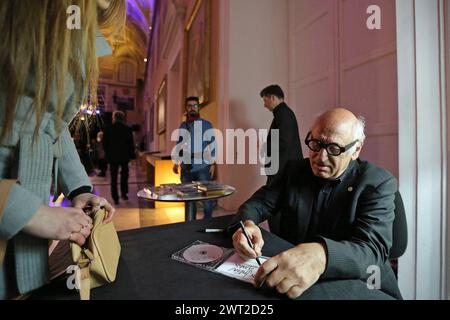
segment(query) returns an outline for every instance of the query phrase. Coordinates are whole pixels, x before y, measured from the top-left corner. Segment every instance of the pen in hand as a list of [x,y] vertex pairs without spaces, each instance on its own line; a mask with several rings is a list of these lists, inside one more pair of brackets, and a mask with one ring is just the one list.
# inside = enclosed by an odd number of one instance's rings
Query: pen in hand
[[[240,221],[240,225],[245,237],[248,243],[251,248],[251,249],[255,250],[254,247],[254,246],[250,239],[249,234],[248,234],[242,221]],[[258,256],[255,258],[259,266],[261,266],[260,260],[259,260]]]

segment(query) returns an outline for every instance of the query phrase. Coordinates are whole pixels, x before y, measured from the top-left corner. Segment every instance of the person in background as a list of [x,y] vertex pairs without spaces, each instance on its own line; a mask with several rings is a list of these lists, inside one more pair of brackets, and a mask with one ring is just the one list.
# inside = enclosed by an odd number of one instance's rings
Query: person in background
[[[213,180],[215,172],[215,146],[215,139],[214,134],[210,140],[206,140],[204,133],[209,130],[213,129],[212,124],[208,121],[201,118],[199,113],[200,103],[198,97],[189,97],[185,99],[186,120],[180,124],[180,129],[187,130],[190,136],[191,145],[186,147],[189,159],[188,163],[181,161],[174,160],[173,172],[177,175],[179,171],[179,167],[181,167],[181,183],[189,183],[193,181],[202,181],[204,182]],[[213,200],[203,201],[204,219],[212,218],[214,202]],[[188,218],[195,221],[197,208],[195,202],[191,201],[186,205],[193,205],[193,216]],[[204,159],[205,151],[210,150],[211,159]],[[182,136],[178,140],[178,144],[182,144]],[[195,141],[195,137],[200,137],[200,140]],[[198,130],[197,135],[195,130]]]
[[[280,86],[276,85],[270,85],[262,90],[260,95],[263,100],[264,107],[268,110],[273,113],[274,118],[271,124],[269,133],[267,139],[267,157],[272,158],[274,157],[271,153],[272,147],[272,142],[273,130],[279,130],[279,141],[276,141],[279,154],[278,159],[278,171],[274,174],[267,172],[267,184],[272,183],[279,173],[282,172],[288,161],[293,160],[299,160],[303,159],[302,150],[299,135],[299,130],[296,117],[294,113],[284,101],[284,93]],[[266,168],[273,166],[272,161],[266,165]]]
[[110,167],[111,183],[111,195],[116,205],[119,204],[119,196],[117,188],[117,181],[118,171],[120,167],[120,176],[121,196],[123,200],[128,201],[128,184],[129,170],[128,165],[131,159],[135,158],[134,140],[131,128],[126,125],[125,120],[125,114],[121,111],[115,111],[113,114],[113,123],[111,127],[106,129],[104,135],[104,146],[106,157]]
[[[5,207],[1,208],[0,241],[8,244],[0,263],[0,299],[6,299],[27,293],[45,284],[49,278],[48,251],[49,240],[68,240],[83,245],[92,228],[92,219],[82,210],[87,207],[104,206],[108,213],[104,223],[112,221],[115,210],[105,199],[92,194],[92,185],[81,163],[67,126],[83,104],[96,98],[97,74],[97,58],[102,52],[95,48],[107,48],[107,41],[98,35],[98,27],[112,30],[123,27],[125,16],[125,0],[102,1],[80,0],[51,0],[29,1],[1,0],[0,5],[0,31],[2,38],[0,45],[0,66],[1,70],[0,85],[0,178],[17,180],[9,192]],[[77,5],[81,10],[81,31],[67,29],[67,7]],[[53,182],[56,196],[62,193],[71,200],[71,207],[51,207],[47,205]]]

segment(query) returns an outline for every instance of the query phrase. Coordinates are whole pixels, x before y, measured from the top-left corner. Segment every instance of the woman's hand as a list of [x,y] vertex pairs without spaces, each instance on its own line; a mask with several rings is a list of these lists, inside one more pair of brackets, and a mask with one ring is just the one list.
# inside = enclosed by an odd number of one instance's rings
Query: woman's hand
[[44,205],[40,207],[36,213],[22,230],[26,233],[36,237],[53,240],[69,240],[76,243],[81,246],[85,243],[86,239],[90,234],[92,227],[92,220],[81,208],[50,207]]
[[115,213],[115,209],[105,198],[99,197],[93,194],[89,193],[84,193],[79,195],[72,199],[72,203],[73,207],[83,209],[89,206],[91,206],[96,209],[101,208],[99,207],[104,207],[107,213],[104,222],[105,224],[111,222]]

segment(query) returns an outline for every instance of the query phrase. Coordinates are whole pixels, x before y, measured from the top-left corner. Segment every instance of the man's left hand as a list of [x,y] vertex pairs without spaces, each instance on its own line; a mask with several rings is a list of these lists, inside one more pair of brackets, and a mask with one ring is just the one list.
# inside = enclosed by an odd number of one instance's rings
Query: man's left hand
[[259,287],[264,282],[268,287],[276,289],[279,293],[286,294],[289,298],[294,299],[298,297],[316,282],[325,270],[327,257],[324,245],[317,243],[305,243],[283,252],[276,256],[271,258],[260,267],[255,276],[255,285]]
[[114,207],[112,207],[106,199],[102,198],[90,193],[84,193],[79,195],[72,199],[72,203],[73,207],[83,209],[89,206],[96,208],[104,207],[107,213],[105,217],[104,224],[108,223],[112,221],[115,211]]

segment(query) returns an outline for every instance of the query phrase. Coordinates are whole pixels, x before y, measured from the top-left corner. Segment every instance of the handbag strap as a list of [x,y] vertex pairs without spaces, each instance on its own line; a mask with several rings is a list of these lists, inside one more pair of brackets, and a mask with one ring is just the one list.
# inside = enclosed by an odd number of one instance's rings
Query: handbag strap
[[90,300],[90,266],[86,266],[88,267],[80,268],[80,288],[79,292],[80,296],[80,300]]
[[79,287],[80,300],[90,300],[90,268],[94,257],[90,250],[86,249],[82,249],[81,256],[77,263],[79,268],[80,276],[80,289]]
[[[0,181],[0,223],[2,219],[2,218],[6,205],[9,194],[10,191],[12,187],[16,182],[16,180],[3,179],[1,180]],[[0,238],[0,265],[4,264],[3,263],[6,252],[7,244],[7,240],[5,239]]]

